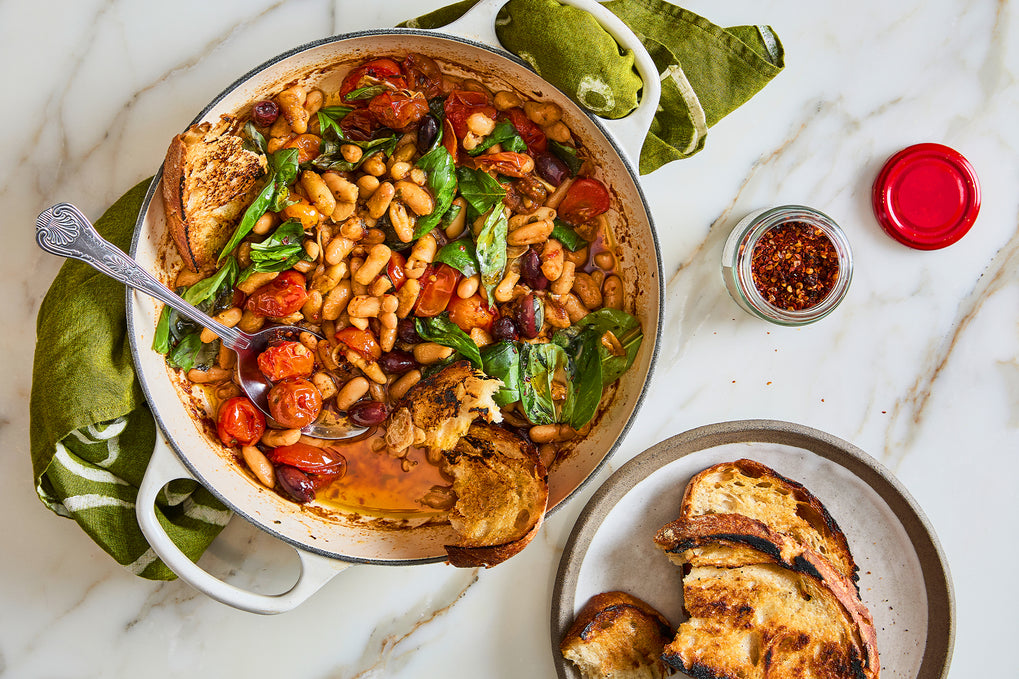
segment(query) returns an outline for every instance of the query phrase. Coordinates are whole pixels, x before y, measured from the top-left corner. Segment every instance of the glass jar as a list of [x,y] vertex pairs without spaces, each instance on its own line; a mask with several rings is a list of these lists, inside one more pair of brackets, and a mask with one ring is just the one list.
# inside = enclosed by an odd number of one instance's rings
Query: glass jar
[[748,313],[776,324],[788,326],[806,325],[822,318],[835,309],[847,292],[852,276],[852,257],[849,242],[840,227],[827,215],[806,206],[788,205],[753,212],[740,221],[729,236],[722,251],[722,275],[729,294]]

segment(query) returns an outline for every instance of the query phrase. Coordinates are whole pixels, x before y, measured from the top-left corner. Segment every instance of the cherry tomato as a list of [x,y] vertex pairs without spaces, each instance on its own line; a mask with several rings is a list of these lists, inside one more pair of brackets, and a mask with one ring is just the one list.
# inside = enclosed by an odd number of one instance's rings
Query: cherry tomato
[[452,124],[448,119],[443,119],[443,134],[442,143],[452,158],[455,164],[458,164],[458,142]]
[[301,308],[307,299],[306,282],[304,276],[298,272],[291,270],[281,273],[278,277],[254,291],[246,303],[246,309],[257,315],[278,318],[288,316]]
[[534,170],[534,161],[529,155],[512,152],[499,152],[479,156],[474,160],[477,168],[487,172],[495,171],[500,174],[511,177],[524,177]]
[[369,330],[362,330],[353,326],[349,326],[336,332],[334,336],[337,341],[342,343],[350,349],[369,361],[374,361],[379,359],[382,354],[381,348],[376,339],[374,334]]
[[438,64],[429,57],[415,53],[409,53],[401,65],[406,78],[408,89],[422,92],[427,99],[432,99],[441,93],[442,74]]
[[406,259],[402,254],[394,251],[391,255],[387,268],[387,274],[393,286],[394,290],[399,290],[406,281],[405,267]]
[[439,314],[446,309],[460,278],[459,271],[448,265],[443,263],[435,267],[430,265],[420,280],[422,288],[415,306],[414,312],[417,317],[431,317]]
[[246,445],[252,445],[259,440],[264,432],[266,424],[265,416],[247,397],[239,396],[228,399],[221,404],[217,414],[217,434],[225,446]]
[[480,292],[468,298],[453,297],[448,306],[450,320],[465,332],[469,333],[471,329],[478,327],[490,333],[498,311],[489,305],[485,297]]
[[570,186],[557,211],[559,217],[572,224],[577,225],[582,224],[590,219],[607,211],[610,204],[610,199],[608,191],[600,181],[590,178],[582,178],[577,180]]
[[307,162],[317,157],[320,155],[321,141],[321,137],[313,134],[302,134],[294,137],[284,144],[283,148],[294,148],[298,149],[298,164]]
[[429,112],[428,104],[423,95],[417,94],[413,96],[400,92],[384,92],[372,98],[369,102],[368,109],[376,118],[380,125],[397,130],[402,130],[412,124],[417,122]]
[[285,427],[292,428],[300,428],[312,423],[318,416],[322,407],[322,396],[317,387],[307,379],[299,378],[290,378],[276,384],[269,392],[268,397],[269,410],[272,418]]
[[267,349],[259,355],[257,359],[259,367],[262,373],[273,382],[292,377],[306,377],[311,375],[314,369],[315,356],[306,346],[299,342],[293,341],[284,341]]
[[517,107],[505,110],[500,117],[507,117],[516,129],[527,146],[527,150],[529,154],[534,155],[547,151],[547,140],[546,136],[539,126],[529,119],[523,109]]
[[346,138],[356,141],[365,141],[371,139],[374,131],[377,127],[377,122],[375,116],[365,108],[352,111],[345,116],[340,122],[340,127]]
[[344,78],[339,91],[340,96],[344,103],[357,107],[364,107],[367,103],[362,100],[347,101],[346,97],[351,91],[371,83],[367,82],[361,83],[362,79],[368,77],[391,84],[398,89],[406,89],[407,85],[400,66],[396,61],[386,58],[381,58],[366,63],[354,69]]
[[318,474],[335,474],[342,473],[346,465],[346,460],[341,454],[329,448],[322,448],[302,443],[297,443],[292,445],[277,447],[266,454],[267,458],[274,464],[281,464],[295,467],[307,473]]
[[453,90],[446,99],[444,106],[446,118],[451,123],[457,138],[462,139],[468,133],[467,122],[468,117],[474,113],[481,112],[492,119],[496,118],[496,109],[489,103],[488,98],[484,93],[473,91]]

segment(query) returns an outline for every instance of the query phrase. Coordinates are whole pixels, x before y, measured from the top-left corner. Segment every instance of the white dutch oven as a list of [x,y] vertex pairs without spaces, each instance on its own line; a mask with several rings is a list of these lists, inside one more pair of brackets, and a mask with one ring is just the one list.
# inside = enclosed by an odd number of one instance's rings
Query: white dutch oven
[[[182,385],[150,345],[160,307],[152,298],[128,291],[127,315],[134,359],[145,395],[162,432],[140,490],[136,510],[143,532],[157,554],[182,579],[213,598],[242,610],[272,614],[293,609],[349,564],[411,565],[444,560],[444,545],[456,540],[449,525],[404,526],[399,530],[321,508],[294,504],[265,488],[239,468],[233,458],[192,414],[193,404],[183,396]],[[591,432],[550,475],[549,509],[553,510],[574,494],[608,457],[627,430],[644,395],[656,355],[664,304],[658,243],[634,166],[659,100],[659,79],[652,60],[632,32],[616,17],[592,0],[565,0],[567,4],[587,10],[625,47],[633,51],[644,86],[640,106],[624,120],[606,121],[592,118],[512,55],[495,46],[494,15],[505,0],[485,0],[441,32],[404,29],[369,31],[333,37],[294,49],[254,69],[230,86],[193,121],[217,120],[221,114],[238,112],[295,80],[333,90],[351,67],[369,58],[418,52],[434,58],[448,71],[464,70],[484,81],[504,82],[537,99],[556,101],[564,110],[564,120],[594,156],[600,177],[613,193],[612,227],[619,242],[621,271],[627,292],[627,309],[639,317],[646,337],[635,364],[620,380],[609,408],[598,419]],[[191,562],[168,538],[153,512],[156,495],[171,479],[195,478],[239,515],[297,549],[303,569],[291,590],[277,595],[256,594],[223,582]],[[148,190],[130,252],[139,263],[166,283],[180,266],[167,236],[159,173]]]

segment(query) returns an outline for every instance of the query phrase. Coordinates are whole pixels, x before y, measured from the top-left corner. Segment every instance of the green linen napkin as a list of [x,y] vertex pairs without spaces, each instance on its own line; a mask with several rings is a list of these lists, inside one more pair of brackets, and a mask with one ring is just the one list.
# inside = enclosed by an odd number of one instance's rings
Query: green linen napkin
[[[123,286],[80,261],[66,261],[44,299],[39,311],[30,408],[30,439],[36,490],[43,503],[57,514],[74,519],[91,538],[132,573],[149,579],[168,580],[176,577],[153,553],[135,520],[135,498],[154,446],[156,427],[136,379],[127,334]],[[232,515],[208,491],[189,479],[170,483],[159,496],[155,513],[169,536],[190,558],[196,561]],[[126,193],[95,223],[99,234],[126,252],[150,180],[145,180]]]
[[[639,172],[646,175],[669,162],[694,155],[704,147],[708,128],[756,94],[784,68],[784,51],[779,38],[769,26],[741,26],[722,28],[693,13],[661,0],[612,0],[603,4],[630,27],[648,50],[660,74],[662,89],[660,106],[641,151]],[[552,0],[509,0],[496,19],[496,32],[503,46],[527,61],[537,73],[595,113],[610,118],[623,117],[635,107],[641,82],[632,69],[633,54],[621,54],[613,39],[587,14]],[[474,5],[477,0],[464,0],[402,24],[409,27],[436,28],[455,20]]]

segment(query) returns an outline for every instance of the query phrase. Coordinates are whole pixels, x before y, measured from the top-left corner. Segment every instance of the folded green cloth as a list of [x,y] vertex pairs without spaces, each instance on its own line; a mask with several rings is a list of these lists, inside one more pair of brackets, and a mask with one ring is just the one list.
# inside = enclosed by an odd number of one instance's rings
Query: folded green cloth
[[[703,149],[708,128],[748,100],[783,69],[784,52],[777,35],[769,26],[739,26],[724,29],[689,11],[660,0],[612,0],[603,4],[632,29],[651,54],[663,82],[660,106],[640,154],[639,173],[648,174],[669,162],[692,155]],[[613,39],[587,14],[552,0],[510,0],[499,13],[495,31],[504,47],[529,62],[536,72],[596,114],[610,118],[623,117],[636,106],[641,81],[632,69],[633,54],[621,54]],[[437,28],[455,20],[475,4],[477,0],[465,0],[404,23],[408,27]]]
[[[67,260],[44,298],[39,312],[30,409],[30,439],[36,490],[41,500],[56,514],[74,519],[91,538],[132,573],[149,579],[168,580],[176,577],[153,553],[136,523],[134,502],[154,445],[156,429],[134,373],[126,326],[124,286],[81,262]],[[168,535],[191,559],[197,559],[230,518],[230,513],[209,492],[191,480],[175,480],[160,493],[156,514]],[[126,252],[150,180],[145,180],[125,194],[95,224],[102,236]]]

